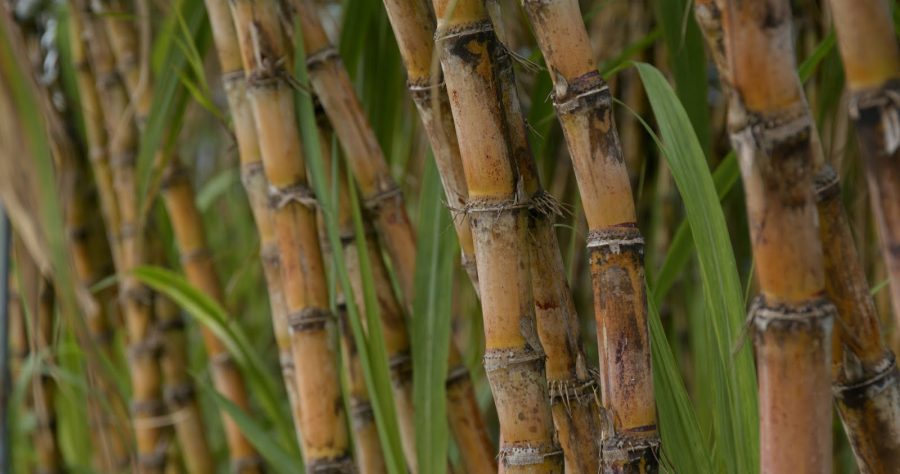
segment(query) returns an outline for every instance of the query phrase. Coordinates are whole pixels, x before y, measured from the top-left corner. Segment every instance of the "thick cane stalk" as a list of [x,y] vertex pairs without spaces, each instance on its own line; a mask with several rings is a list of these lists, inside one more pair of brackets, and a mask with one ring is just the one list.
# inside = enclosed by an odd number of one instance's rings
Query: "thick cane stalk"
[[883,0],[862,0],[858,1],[830,0],[834,21],[838,36],[838,43],[843,61],[847,86],[851,96],[850,112],[855,124],[870,191],[871,202],[880,236],[882,252],[890,279],[891,297],[896,321],[900,322],[900,54],[888,3]]
[[528,140],[526,128],[519,100],[511,57],[503,48],[492,49],[502,90],[501,97],[505,112],[508,146],[514,161],[522,188],[531,200],[529,219],[530,264],[538,334],[546,355],[546,372],[556,433],[565,457],[566,473],[597,472],[600,468],[600,416],[596,382],[588,370],[581,347],[579,320],[567,281],[566,273],[553,224],[555,219],[562,211],[555,198],[542,188]]
[[[825,278],[827,294],[838,310],[839,323],[834,328],[832,363],[833,392],[838,409],[860,467],[866,472],[892,472],[897,470],[898,438],[883,434],[900,432],[900,404],[895,403],[900,397],[900,385],[893,353],[883,344],[878,318],[861,263],[854,244],[848,220],[840,198],[840,183],[836,174],[816,148],[813,159],[816,170],[815,187],[821,238],[825,261]],[[730,87],[724,48],[720,6],[713,0],[702,0],[695,3],[696,15],[720,73],[723,88],[729,93]],[[740,103],[733,101],[732,107],[740,107]]]
[[501,82],[492,60],[498,45],[485,9],[480,1],[436,2],[434,6],[439,21],[436,36],[459,143],[461,157],[469,193],[466,209],[472,226],[477,260],[486,340],[484,366],[493,392],[501,429],[500,461],[506,472],[562,472],[562,456],[554,438],[548,390],[544,369],[544,353],[537,335],[532,294],[527,235],[529,198],[519,187],[515,161],[507,145]]
[[825,277],[813,188],[816,154],[813,126],[797,75],[792,44],[789,2],[769,0],[760,2],[728,2],[722,10],[724,52],[728,67],[727,79],[733,89],[729,120],[732,141],[741,161],[753,250],[761,293],[751,310],[753,315],[760,397],[761,468],[763,472],[831,472],[831,408],[827,390],[830,384],[831,332],[835,310],[825,297]]
[[261,157],[252,114],[246,95],[246,81],[241,59],[237,34],[228,3],[216,0],[208,0],[206,5],[222,76],[222,80],[231,115],[238,147],[242,180],[260,240],[260,254],[268,292],[273,331],[278,349],[284,384],[288,395],[298,443],[301,437],[299,429],[300,418],[296,392],[293,361],[291,356],[290,337],[281,279],[277,240],[273,226],[267,191],[268,184],[263,171]]
[[323,262],[318,237],[314,198],[307,181],[292,90],[285,65],[288,50],[281,27],[277,3],[270,0],[239,0],[231,3],[233,17],[236,25],[244,70],[247,75],[247,92],[256,127],[265,174],[270,186],[269,198],[273,208],[274,225],[280,251],[284,295],[291,332],[291,340],[302,433],[301,445],[308,470],[314,472],[351,472],[353,467],[340,387],[336,355],[329,333],[335,319],[330,310]]
[[630,183],[614,121],[609,88],[597,72],[589,40],[577,1],[548,2],[524,0],[523,4],[532,24],[554,84],[554,102],[571,156],[590,232],[588,238],[598,334],[602,404],[607,413],[602,438],[602,462],[605,469],[632,472],[654,471],[657,467],[659,444],[651,367],[643,266],[643,239],[636,225],[636,218]]

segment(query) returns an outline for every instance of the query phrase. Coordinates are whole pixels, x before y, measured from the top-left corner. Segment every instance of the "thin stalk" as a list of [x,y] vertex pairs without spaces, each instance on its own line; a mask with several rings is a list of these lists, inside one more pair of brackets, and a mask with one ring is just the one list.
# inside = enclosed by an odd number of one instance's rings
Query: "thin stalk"
[[[224,303],[224,296],[219,278],[212,261],[212,256],[207,244],[201,216],[195,202],[193,188],[179,160],[173,156],[169,162],[162,185],[163,198],[175,236],[183,267],[189,282],[219,303]],[[108,15],[118,13],[126,13],[118,0],[111,0],[104,9],[107,14],[106,26],[119,71],[136,111],[136,119],[139,127],[143,125],[148,114],[152,98],[152,81],[138,69],[140,55],[139,42],[134,28],[123,28],[121,20]],[[210,329],[204,328],[203,335],[204,343],[212,368],[213,382],[217,391],[240,409],[249,412],[249,399],[243,377],[234,361],[223,344]],[[262,471],[262,461],[255,448],[244,435],[235,421],[224,410],[222,414],[232,471],[243,473],[253,473]],[[205,467],[211,468],[207,460]],[[160,154],[157,159],[164,159]]]
[[881,0],[861,0],[857,1],[831,0],[834,22],[837,32],[839,49],[843,60],[847,87],[850,93],[850,114],[854,121],[870,192],[871,203],[880,237],[882,253],[890,280],[890,291],[895,320],[900,322],[900,97],[900,53],[888,2]]
[[247,93],[256,126],[264,172],[270,185],[269,198],[273,208],[274,225],[280,252],[283,289],[289,322],[300,416],[301,444],[308,472],[350,472],[354,469],[350,453],[349,438],[343,406],[335,348],[329,333],[334,324],[334,316],[329,308],[328,288],[318,236],[314,198],[307,181],[289,71],[285,66],[289,55],[276,1],[268,0],[236,0],[231,3],[247,84]]
[[[117,292],[115,287],[109,287],[89,297],[91,287],[114,272],[112,249],[104,223],[114,224],[118,209],[107,209],[108,203],[115,201],[106,148],[106,135],[98,96],[94,84],[94,79],[82,40],[80,12],[74,12],[70,18],[71,49],[87,137],[87,154],[93,168],[99,172],[95,175],[96,189],[87,169],[88,161],[74,155],[72,146],[58,146],[63,156],[59,159],[69,247],[83,295],[81,299],[89,336],[96,351],[91,353],[97,357],[111,362],[118,355],[114,345],[114,324]],[[89,409],[94,427],[95,463],[103,472],[124,469],[129,463],[129,448],[117,427],[127,426],[127,411],[110,376],[103,376],[102,359],[100,364],[89,364],[88,373],[92,384],[107,402],[105,407],[94,398],[89,399]],[[89,219],[99,200],[105,219]]]
[[828,472],[832,471],[830,386],[831,336],[835,308],[824,295],[826,286],[813,183],[817,143],[796,68],[792,45],[790,2],[774,0],[757,3],[729,1],[722,11],[724,53],[728,66],[726,76],[732,89],[729,122],[732,142],[740,159],[760,294],[751,309],[755,339],[760,398],[761,471],[766,472]]
[[[189,371],[190,365],[187,349],[187,337],[185,331],[185,321],[177,305],[171,300],[159,293],[155,293],[153,300],[156,329],[161,339],[160,367],[164,378],[163,395],[170,417],[178,421],[174,422],[175,433],[181,449],[180,457],[188,471],[192,473],[210,473],[215,471],[215,462],[208,444],[202,413],[193,379]],[[154,263],[164,264],[165,250],[159,238],[153,238],[148,240]],[[173,466],[173,453],[170,448],[167,466]]]
[[260,240],[260,252],[268,293],[273,331],[278,348],[283,380],[290,401],[291,411],[298,442],[302,438],[299,429],[300,416],[295,384],[294,367],[291,353],[289,327],[282,286],[277,239],[273,225],[273,219],[267,195],[268,184],[265,177],[252,114],[246,95],[246,77],[243,69],[236,29],[228,5],[223,1],[207,0],[206,5],[221,71],[223,83],[236,137],[241,168],[242,183],[246,192]]
[[55,400],[58,390],[55,381],[51,375],[54,363],[53,349],[55,297],[52,283],[42,275],[23,244],[22,240],[17,238],[15,242],[14,256],[17,266],[17,273],[23,289],[23,307],[26,316],[24,325],[27,332],[27,343],[28,351],[37,361],[38,369],[30,380],[30,385],[35,423],[32,439],[36,457],[36,470],[40,472],[56,473],[65,471],[65,467],[57,436],[57,416],[55,406]]
[[13,312],[19,310],[20,301],[17,293],[13,291],[13,278],[11,278],[11,226],[6,214],[6,210],[0,201],[0,406],[2,410],[0,414],[0,469],[8,472],[12,470],[10,427],[10,400],[12,392],[13,368],[17,355],[10,353],[11,343],[14,337],[12,330],[17,327],[21,327],[21,322],[13,322],[20,317]]
[[486,345],[484,365],[494,396],[501,432],[500,462],[506,472],[562,472],[563,460],[553,435],[553,425],[544,366],[544,352],[537,334],[531,283],[529,246],[527,241],[529,196],[519,186],[515,160],[506,142],[505,108],[502,99],[501,77],[492,60],[498,45],[483,3],[476,0],[461,0],[454,2],[434,1],[434,7],[438,21],[436,37],[459,144],[460,153],[469,193],[466,209],[473,230],[483,314]]
[[[366,222],[364,240],[366,246],[378,308],[366,307],[363,270],[353,217],[350,184],[343,167],[339,165],[337,172],[338,223],[344,255],[344,260],[350,279],[352,294],[357,308],[378,312],[388,360],[392,387],[403,451],[409,471],[413,473],[418,472],[416,458],[412,388],[412,370],[409,337],[403,308],[395,295],[387,268],[382,258],[382,252],[371,224]],[[322,132],[323,166],[329,175],[332,168],[331,152],[327,147],[330,140],[331,129],[323,119],[318,126]]]
[[589,229],[588,242],[597,326],[601,396],[605,414],[601,437],[602,465],[605,470],[633,472],[645,472],[658,470],[659,440],[653,386],[643,262],[644,240],[637,226],[631,186],[613,116],[611,93],[596,68],[588,36],[577,1],[548,2],[523,0],[525,10],[532,24],[554,85],[553,99],[571,157]]
[[319,18],[317,9],[311,0],[296,0],[291,3],[296,10],[302,33],[307,58],[306,62],[312,86],[334,128],[351,170],[359,186],[366,209],[371,213],[375,226],[394,265],[401,288],[407,298],[411,298],[414,293],[414,274],[416,249],[414,232],[408,216],[400,189],[391,175],[378,141],[367,119],[347,73],[336,50],[330,43]]
[[[346,295],[340,283],[336,281],[335,296],[335,303],[341,335],[342,362],[349,391],[350,424],[352,429],[356,464],[362,474],[379,474],[387,472],[381,441],[378,433],[374,411],[366,383],[358,347],[354,338],[348,312]],[[326,182],[334,183],[332,173],[333,166],[331,144],[333,138],[331,129],[318,102],[314,101],[321,151]],[[355,237],[355,230],[351,219],[348,235],[341,231],[345,263],[351,279],[361,276],[352,274],[348,250],[356,256]],[[333,261],[333,254],[325,229],[325,215],[320,211],[318,215],[319,229],[323,255],[326,261]],[[339,214],[345,215],[351,212],[345,177],[338,188],[339,196],[338,200]],[[356,296],[353,303],[358,304],[363,300]]]
[[[193,187],[179,160],[175,156],[168,166],[162,185],[162,194],[175,237],[184,270],[190,283],[219,303],[224,303],[224,295],[207,242],[201,216],[197,208]],[[249,413],[249,399],[243,377],[231,355],[223,344],[211,330],[204,328],[203,338],[216,390],[237,407]],[[263,472],[262,461],[255,449],[232,418],[223,412],[222,416],[228,445],[231,468],[234,472],[246,473]],[[188,446],[184,445],[185,451],[189,451]]]
[[354,443],[356,464],[361,474],[378,474],[387,472],[383,457],[383,453],[375,422],[373,410],[359,359],[360,355],[352,336],[352,331],[349,324],[344,293],[338,293],[337,309],[342,337],[343,360],[349,383],[350,401],[350,416]]
[[[81,21],[82,39],[87,48],[106,127],[108,158],[114,196],[100,194],[105,203],[102,207],[106,212],[118,211],[107,222],[116,270],[119,275],[121,302],[126,328],[126,339],[129,345],[129,370],[132,388],[131,412],[137,447],[137,469],[143,473],[163,473],[166,461],[165,428],[154,420],[166,412],[162,397],[162,377],[158,361],[161,348],[155,331],[152,307],[152,292],[131,275],[131,271],[146,260],[139,237],[137,191],[134,162],[136,156],[137,134],[128,111],[128,98],[121,85],[105,30],[84,2],[73,2],[73,11]],[[102,160],[91,160],[98,183],[108,179]]]
[[[860,467],[868,472],[893,472],[899,468],[900,443],[896,437],[883,435],[900,431],[900,406],[894,402],[900,397],[900,382],[893,354],[883,342],[878,317],[861,262],[857,253],[847,216],[841,201],[841,191],[838,176],[826,162],[817,146],[813,158],[816,171],[815,186],[821,239],[824,254],[826,292],[837,308],[838,324],[834,329],[832,361],[833,393],[838,410]],[[696,16],[721,74],[723,88],[730,92],[719,7],[714,0],[702,0],[695,3]]]

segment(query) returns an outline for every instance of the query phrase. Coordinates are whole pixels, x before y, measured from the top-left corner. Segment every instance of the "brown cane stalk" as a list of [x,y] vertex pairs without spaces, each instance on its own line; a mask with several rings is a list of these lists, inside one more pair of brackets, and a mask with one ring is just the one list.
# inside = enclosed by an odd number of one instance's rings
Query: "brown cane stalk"
[[228,5],[223,1],[207,0],[206,5],[227,99],[235,132],[241,166],[242,183],[246,192],[260,240],[260,255],[267,287],[274,335],[278,349],[284,384],[287,391],[298,442],[302,438],[299,429],[300,416],[295,384],[294,369],[291,352],[289,328],[282,286],[277,239],[273,225],[267,192],[268,184],[265,177],[252,114],[246,95],[246,79],[242,64],[236,29]]
[[[406,302],[410,304],[414,289],[415,237],[398,187],[391,176],[378,143],[349,80],[346,70],[325,35],[315,7],[308,0],[298,0],[295,4],[301,24],[311,82],[331,123],[336,124],[335,131],[344,150],[351,170],[360,188],[365,207],[373,217],[374,225],[397,273]],[[451,344],[448,384],[449,424],[469,472],[494,469],[495,464],[489,439],[475,399],[470,376],[461,364],[458,349]],[[461,204],[463,197],[464,187],[461,167],[448,161],[457,152],[448,107],[444,103],[443,114],[449,129],[441,123],[425,121],[431,137],[443,133],[442,143],[435,154],[443,153],[447,158],[438,161],[448,168],[442,172],[442,180],[446,182],[455,181],[447,189],[456,190],[457,195],[447,195],[453,205]],[[473,281],[478,281],[471,246],[471,236],[464,221],[459,221],[464,263]],[[426,67],[430,68],[432,47],[428,46]],[[412,453],[411,444],[405,442],[408,459]],[[433,43],[428,37],[420,48]]]
[[393,263],[404,294],[409,299],[414,294],[415,236],[407,214],[400,189],[392,177],[376,137],[367,119],[347,73],[336,50],[330,43],[319,18],[317,9],[311,0],[296,0],[291,3],[296,10],[307,56],[307,65],[311,84],[332,124],[347,159],[350,168],[359,186],[366,209],[371,213],[375,226]]
[[644,242],[637,225],[629,178],[615,126],[609,89],[596,69],[587,32],[583,25],[577,0],[549,2],[522,0],[554,83],[554,102],[572,160],[590,232],[588,238],[598,335],[602,404],[607,413],[602,439],[602,462],[604,469],[631,472],[653,471],[657,469],[659,444],[651,367],[643,263]]
[[501,430],[500,462],[506,472],[562,472],[562,457],[553,435],[553,424],[545,375],[543,349],[537,335],[532,290],[527,236],[529,196],[519,187],[517,165],[506,140],[505,107],[502,101],[503,88],[497,67],[492,62],[498,45],[482,1],[461,1],[454,2],[434,1],[435,14],[439,20],[436,37],[459,144],[461,158],[469,193],[466,209],[473,231],[483,312],[486,344],[484,365],[493,393]]
[[[892,472],[898,469],[898,439],[883,434],[900,431],[900,408],[894,401],[900,397],[900,385],[894,356],[882,341],[878,317],[861,262],[857,253],[847,216],[840,199],[841,191],[838,176],[824,160],[821,153],[816,152],[813,159],[816,170],[815,187],[821,238],[824,255],[826,292],[837,308],[838,324],[834,329],[832,362],[833,392],[836,404],[860,467],[867,472]],[[702,0],[695,3],[696,16],[721,74],[723,89],[730,90],[724,48],[720,6],[713,0]],[[739,103],[733,101],[732,107],[739,107]]]
[[231,3],[247,84],[247,93],[256,126],[264,172],[269,183],[274,225],[278,243],[287,316],[291,329],[291,340],[300,417],[301,444],[308,471],[351,472],[353,467],[340,387],[335,348],[328,334],[335,318],[329,309],[328,292],[316,223],[315,200],[307,182],[292,89],[286,64],[289,60],[277,4],[270,0],[236,0]]
[[[428,137],[449,207],[459,210],[464,207],[468,194],[459,154],[456,132],[444,83],[434,56],[434,40],[435,20],[429,4],[421,0],[385,0],[384,4],[396,38],[407,74],[408,88],[414,101]],[[454,215],[454,224],[462,254],[462,263],[477,292],[478,283],[477,272],[470,223],[464,214]]]
[[152,293],[132,276],[131,271],[145,261],[142,239],[138,239],[140,233],[134,160],[136,155],[137,135],[129,109],[129,100],[121,84],[105,29],[84,2],[73,2],[72,10],[80,21],[82,36],[93,71],[95,82],[107,134],[108,172],[104,160],[99,159],[91,160],[98,183],[112,181],[113,196],[107,195],[108,189],[98,185],[104,203],[101,207],[107,215],[108,232],[119,280],[129,353],[128,360],[132,386],[131,412],[136,439],[139,471],[146,473],[162,473],[166,462],[166,444],[164,428],[153,419],[163,414],[165,407],[162,397],[162,376],[157,358],[161,349],[154,325]]
[[766,472],[831,472],[831,410],[829,397],[832,323],[835,309],[828,300],[813,183],[818,145],[796,69],[792,44],[789,1],[769,0],[757,2],[728,1],[721,9],[724,51],[732,104],[729,111],[729,130],[741,164],[760,293],[752,309],[760,396],[761,471]]
[[871,204],[879,232],[882,252],[890,279],[890,290],[895,320],[900,322],[900,54],[888,2],[881,0],[861,0],[857,1],[831,0],[831,6],[850,99],[850,114],[854,121],[870,192]]
[[[410,356],[410,345],[404,311],[393,289],[372,224],[366,220],[364,240],[369,258],[369,262],[378,308],[368,308],[365,301],[364,278],[352,210],[353,204],[346,172],[339,163],[337,170],[338,226],[342,244],[345,264],[350,278],[352,296],[357,307],[366,311],[378,311],[388,360],[402,447],[408,468],[412,474],[418,472],[416,458],[412,388],[412,368]],[[322,156],[327,179],[331,179],[332,163],[330,145],[332,131],[325,118],[321,117],[319,124],[323,151]],[[344,330],[345,353],[356,350],[347,343],[352,343],[352,334]],[[357,367],[356,377],[362,376]],[[363,398],[368,402],[368,393]]]
[[[174,156],[169,161],[162,185],[163,198],[175,236],[185,273],[192,284],[219,303],[224,301],[220,282],[211,258],[200,214],[195,204],[193,188],[179,160]],[[136,64],[140,56],[138,39],[133,28],[124,28],[121,19],[109,18],[110,13],[124,13],[119,2],[114,0],[105,8],[108,18],[105,23],[119,71],[136,111],[137,122],[140,127],[149,113],[152,96],[152,85],[150,79],[142,75]],[[249,399],[242,375],[224,345],[211,330],[204,328],[203,337],[216,390],[240,409],[249,412]],[[244,435],[235,421],[226,412],[222,413],[232,470],[243,473],[253,473],[262,471],[262,461],[254,447]],[[158,160],[165,158],[159,155]]]

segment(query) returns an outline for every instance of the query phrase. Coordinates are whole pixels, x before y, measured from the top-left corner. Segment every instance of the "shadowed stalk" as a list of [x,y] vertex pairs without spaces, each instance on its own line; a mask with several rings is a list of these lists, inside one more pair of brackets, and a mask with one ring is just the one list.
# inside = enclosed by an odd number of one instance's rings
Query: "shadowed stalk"
[[328,333],[335,322],[329,307],[328,291],[316,222],[316,202],[307,180],[289,70],[285,66],[290,61],[277,3],[270,0],[236,0],[231,3],[247,84],[247,94],[256,126],[264,172],[269,184],[269,196],[280,255],[281,272],[288,322],[291,329],[291,340],[300,417],[301,445],[308,472],[353,472],[353,465],[339,379],[336,349]]
[[[169,217],[185,273],[189,282],[219,303],[224,303],[224,295],[207,242],[201,216],[197,208],[193,188],[186,173],[177,157],[173,157],[166,172],[162,186],[162,195]],[[215,389],[228,400],[245,412],[249,413],[249,399],[243,377],[231,355],[223,344],[210,329],[203,327],[204,344],[210,362]],[[262,461],[255,449],[232,418],[223,411],[222,416],[228,445],[232,471],[242,473],[263,472]]]
[[[342,360],[349,395],[350,425],[353,432],[354,455],[357,468],[361,474],[379,474],[388,472],[378,431],[373,406],[365,380],[364,369],[360,359],[360,352],[353,335],[347,307],[346,294],[340,284],[336,281],[335,296],[335,303],[341,335]],[[326,182],[334,183],[331,174],[332,170],[331,131],[323,112],[316,102],[315,109],[323,167]],[[325,231],[325,214],[318,212],[320,236],[323,254],[326,261],[333,261],[333,253]],[[345,264],[351,272],[347,251],[350,246],[355,253],[355,237],[352,220],[349,236],[341,235],[342,244],[347,243],[344,247]],[[346,208],[349,204],[345,186],[341,183],[338,204],[341,215],[347,212]],[[349,273],[350,279],[360,276]]]
[[[383,246],[391,260],[407,303],[411,303],[414,293],[414,280],[416,249],[414,232],[409,220],[399,188],[391,176],[380,147],[337,53],[328,41],[315,8],[309,0],[296,0],[295,4],[301,24],[311,82],[331,123],[336,124],[335,129],[353,175],[360,188],[364,205],[372,217]],[[443,102],[442,117],[428,116],[434,106],[426,96],[430,87],[430,73],[434,25],[425,3],[415,0],[407,5],[393,5],[412,14],[408,20],[416,35],[408,40],[398,37],[398,41],[423,41],[414,46],[420,50],[412,54],[401,45],[401,52],[408,69],[411,61],[419,64],[415,77],[410,75],[411,88],[433,144],[437,143],[435,155],[441,167],[451,206],[462,207],[465,189],[448,103]],[[476,401],[470,376],[462,364],[457,347],[451,345],[449,374],[447,381],[449,423],[465,464],[469,472],[493,471],[495,467],[491,445]],[[473,281],[477,281],[471,236],[466,219],[457,222],[463,253],[463,262]],[[414,464],[411,423],[401,423],[407,460]],[[412,55],[425,53],[424,58],[406,59]],[[390,16],[391,3],[386,3]]]
[[547,2],[524,0],[523,3],[548,66],[554,87],[553,99],[571,157],[589,228],[588,243],[594,292],[595,317],[597,321],[602,405],[606,412],[602,430],[602,462],[604,469],[638,472],[656,471],[658,462],[659,440],[653,391],[643,263],[644,241],[637,227],[635,209],[628,173],[614,122],[611,93],[595,66],[588,36],[576,1]]
[[242,180],[260,240],[260,254],[267,286],[274,337],[278,348],[283,381],[287,392],[298,443],[301,438],[299,427],[300,417],[295,384],[294,369],[290,345],[290,337],[281,279],[277,239],[274,230],[267,192],[268,184],[265,177],[252,114],[246,95],[246,78],[242,65],[237,34],[230,10],[226,2],[215,0],[205,1],[221,71],[223,84],[230,111],[238,147]]
[[850,114],[854,121],[868,182],[871,204],[879,232],[882,252],[890,279],[890,290],[895,320],[900,322],[900,53],[888,2],[881,0],[830,0],[850,100]]
[[[367,311],[377,311],[380,320],[390,372],[391,384],[404,456],[411,474],[418,472],[416,458],[412,388],[412,372],[409,337],[403,308],[395,295],[387,268],[382,258],[382,252],[371,224],[365,221],[365,234],[358,240],[354,226],[353,206],[347,174],[339,163],[336,170],[338,213],[338,223],[344,255],[344,261],[350,280],[353,298],[357,308]],[[361,260],[362,255],[358,247],[360,241],[365,242],[378,308],[369,308],[366,304],[363,268]],[[329,146],[331,129],[323,118],[320,122],[323,167],[326,171],[326,179],[331,180],[332,161]]]
[[759,2],[728,2],[722,11],[724,55],[728,67],[726,76],[732,89],[728,123],[733,145],[741,164],[755,264],[761,293],[751,309],[755,339],[760,399],[761,471],[766,472],[830,472],[832,464],[830,387],[831,333],[835,309],[824,296],[826,287],[813,184],[817,144],[798,76],[792,46],[790,2],[779,0]]
[[[900,384],[894,356],[882,341],[879,321],[841,199],[841,189],[837,174],[824,160],[813,129],[813,163],[816,173],[814,185],[823,250],[826,292],[836,306],[839,325],[835,326],[832,347],[832,389],[837,407],[860,467],[868,472],[892,472],[897,469],[900,444],[896,438],[884,434],[900,432],[900,406],[896,402],[900,396]],[[695,3],[697,18],[721,75],[722,87],[730,94],[730,87],[723,37],[721,7],[713,0],[702,0]],[[741,107],[739,102],[732,100],[731,107]]]
[[500,422],[501,442],[499,460],[505,472],[562,472],[563,459],[553,435],[553,425],[544,366],[544,353],[537,335],[531,282],[529,244],[527,239],[529,198],[519,186],[515,159],[506,141],[505,107],[502,98],[503,91],[499,72],[492,60],[500,46],[493,34],[483,2],[466,0],[454,2],[436,1],[434,6],[438,22],[436,37],[458,138],[461,158],[469,193],[466,209],[473,230],[483,314],[486,346],[484,364]]

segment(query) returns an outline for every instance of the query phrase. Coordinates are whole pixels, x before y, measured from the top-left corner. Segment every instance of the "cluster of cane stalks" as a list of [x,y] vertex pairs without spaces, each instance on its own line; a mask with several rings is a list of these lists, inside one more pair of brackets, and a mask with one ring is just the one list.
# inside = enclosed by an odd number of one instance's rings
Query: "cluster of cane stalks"
[[[644,255],[646,246],[634,197],[636,123],[629,121],[620,141],[612,91],[596,66],[597,54],[577,0],[523,0],[521,5],[549,73],[552,103],[568,153],[587,228],[579,238],[590,275],[598,360],[584,354],[581,321],[554,225],[565,209],[541,181],[516,80],[516,54],[502,40],[506,11],[492,0],[383,0],[406,73],[409,91],[438,170],[466,272],[480,303],[484,332],[483,365],[499,427],[499,443],[493,443],[462,353],[468,348],[451,345],[446,378],[447,424],[457,449],[462,473],[653,473],[665,468],[654,387]],[[360,354],[348,318],[348,305],[377,313],[385,349],[404,467],[419,473],[409,322],[424,317],[413,312],[417,242],[408,207],[350,77],[313,0],[204,0],[245,194],[254,220],[278,360],[297,445],[308,473],[390,473]],[[218,468],[189,362],[187,323],[176,303],[142,283],[133,272],[146,264],[182,270],[189,284],[223,307],[227,299],[196,199],[191,164],[163,145],[153,158],[160,185],[142,197],[136,162],[154,102],[154,79],[148,67],[145,2],[71,0],[64,6],[77,101],[66,101],[64,88],[46,70],[58,57],[47,37],[57,32],[50,10],[16,3],[3,9],[3,30],[27,70],[47,128],[63,210],[66,249],[74,272],[80,322],[76,332],[88,355],[89,414],[94,468],[103,471],[215,473]],[[760,465],[762,472],[832,472],[832,405],[836,408],[861,472],[900,471],[900,373],[885,337],[841,195],[839,173],[826,157],[796,64],[790,3],[786,0],[695,0],[693,9],[727,99],[727,131],[740,164],[758,293],[747,317],[754,342],[759,395]],[[896,319],[900,316],[900,54],[888,4],[882,0],[830,0],[849,97]],[[8,308],[12,371],[20,377],[26,357],[39,357],[51,367],[60,306],[54,303],[58,283],[17,234]],[[329,284],[331,249],[305,154],[296,94],[313,95],[323,166],[336,186],[336,216],[349,287]],[[65,471],[54,409],[59,381],[41,371],[30,379],[27,404],[34,417],[35,470]],[[253,416],[253,389],[219,334],[204,326],[202,336],[213,388],[236,409]],[[219,412],[231,471],[256,474],[270,470],[256,444],[227,410]],[[158,196],[180,259],[168,262],[159,223],[146,211]],[[131,399],[126,401],[104,367],[125,358]],[[295,45],[303,46],[309,88],[295,80]],[[367,307],[364,267],[371,275],[377,308]],[[356,207],[363,209],[363,233],[357,236]],[[118,332],[126,343],[125,355],[115,343]]]

